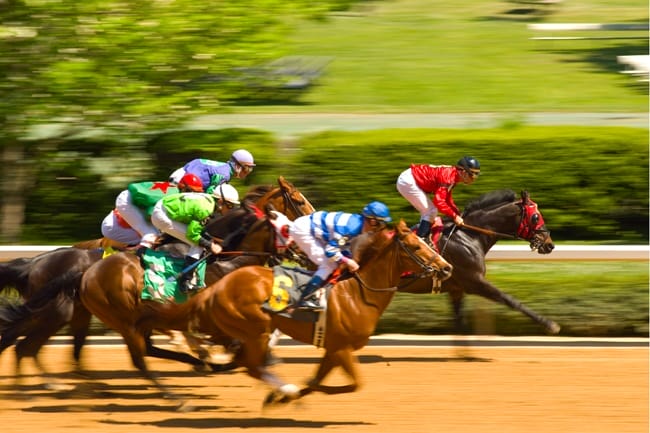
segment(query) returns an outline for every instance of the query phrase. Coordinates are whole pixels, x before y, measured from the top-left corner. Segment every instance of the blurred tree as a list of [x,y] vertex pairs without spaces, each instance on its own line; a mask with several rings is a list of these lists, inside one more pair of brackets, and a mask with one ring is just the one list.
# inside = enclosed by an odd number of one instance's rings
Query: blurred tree
[[143,132],[175,127],[191,116],[216,112],[248,91],[247,83],[229,79],[233,72],[269,61],[282,54],[282,40],[295,17],[319,18],[332,9],[343,9],[352,1],[267,0],[213,1],[197,2],[193,0],[108,2],[101,0],[0,0],[0,7],[0,132],[1,163],[6,167],[0,213],[0,241],[18,241],[23,215],[25,191],[34,177],[34,163],[40,161],[38,149],[29,149],[34,158],[26,158],[28,147],[38,146],[39,141],[25,142],[24,138],[71,137],[90,131],[109,136],[118,142],[140,137]]

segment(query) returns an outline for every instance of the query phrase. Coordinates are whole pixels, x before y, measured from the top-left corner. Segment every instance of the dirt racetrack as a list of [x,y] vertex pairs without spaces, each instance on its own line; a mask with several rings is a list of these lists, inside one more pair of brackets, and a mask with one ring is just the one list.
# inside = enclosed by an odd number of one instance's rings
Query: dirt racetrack
[[[648,433],[649,400],[648,348],[579,348],[545,347],[531,348],[473,347],[460,350],[452,347],[367,347],[359,352],[364,387],[355,393],[338,395],[311,394],[294,403],[262,411],[261,404],[268,390],[241,371],[207,375],[194,372],[184,365],[162,360],[150,360],[149,365],[172,390],[187,397],[197,410],[189,413],[176,412],[172,401],[161,399],[159,393],[136,375],[124,347],[89,346],[85,350],[85,365],[94,377],[93,383],[70,374],[70,347],[46,346],[41,358],[58,380],[77,386],[73,392],[44,390],[41,379],[34,376],[31,362],[25,366],[26,377],[18,394],[13,387],[13,350],[6,351],[0,359],[0,433],[33,432],[37,433],[164,432],[174,433],[208,431],[227,433],[236,431],[301,433],[314,431],[410,433],[446,432],[463,433]],[[307,346],[288,346],[275,349],[285,359],[284,364],[273,367],[287,379],[299,384],[314,372],[320,351]],[[344,377],[335,375],[326,383],[341,384]]]

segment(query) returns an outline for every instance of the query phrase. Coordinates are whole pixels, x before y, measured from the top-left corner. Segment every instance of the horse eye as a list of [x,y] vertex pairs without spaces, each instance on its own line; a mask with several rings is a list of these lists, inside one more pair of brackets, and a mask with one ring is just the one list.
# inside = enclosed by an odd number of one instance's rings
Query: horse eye
[[536,225],[539,221],[539,215],[536,213],[532,215],[530,219],[532,224]]

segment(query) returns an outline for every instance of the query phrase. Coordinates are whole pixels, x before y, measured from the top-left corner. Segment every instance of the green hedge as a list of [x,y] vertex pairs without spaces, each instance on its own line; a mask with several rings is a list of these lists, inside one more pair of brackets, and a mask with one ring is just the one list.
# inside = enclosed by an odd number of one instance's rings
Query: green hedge
[[387,203],[396,217],[404,218],[409,223],[417,222],[417,214],[395,189],[396,177],[412,163],[453,164],[464,155],[475,156],[481,163],[482,175],[472,186],[458,185],[454,191],[454,199],[461,208],[472,198],[494,189],[509,188],[518,192],[525,188],[538,203],[555,240],[584,240],[634,242],[648,242],[648,131],[644,129],[624,128],[560,127],[522,127],[520,128],[464,131],[423,129],[366,131],[362,132],[327,132],[303,138],[298,144],[293,170],[282,170],[320,209],[357,211],[369,200],[380,200]]

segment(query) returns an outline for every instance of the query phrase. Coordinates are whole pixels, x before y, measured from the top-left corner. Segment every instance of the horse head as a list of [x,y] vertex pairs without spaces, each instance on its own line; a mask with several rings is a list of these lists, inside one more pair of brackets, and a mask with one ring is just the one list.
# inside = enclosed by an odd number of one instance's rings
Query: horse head
[[520,239],[528,241],[532,250],[536,250],[541,254],[549,254],[554,248],[553,241],[535,202],[531,200],[527,191],[522,191],[520,200],[516,200],[516,195],[512,190],[507,189],[489,192],[470,202],[465,209],[464,218],[468,229],[488,235],[492,238],[492,245],[499,237],[503,238]]
[[253,204],[260,209],[265,209],[267,205],[272,205],[274,209],[286,215],[289,219],[294,220],[300,216],[311,214],[316,210],[312,205],[296,187],[281,176],[278,179],[278,186],[268,185],[260,185],[252,187],[246,194],[242,202]]
[[539,211],[536,203],[530,199],[528,191],[521,191],[521,199],[518,203],[521,208],[521,216],[517,232],[517,236],[528,241],[532,251],[536,250],[540,254],[548,254],[552,252],[555,247],[550,235],[550,231],[546,228],[544,220],[542,215]]
[[421,277],[434,277],[434,280],[443,281],[449,278],[452,274],[453,266],[439,254],[428,244],[407,226],[405,222],[402,220],[395,226],[395,230],[398,241],[404,253],[416,264],[419,269],[406,270],[406,271],[421,272]]
[[308,215],[314,212],[316,210],[313,206],[305,197],[292,183],[288,181],[281,175],[278,179],[278,183],[286,205],[284,212],[289,218],[293,220],[301,216]]
[[388,226],[374,233],[371,232],[359,237],[359,241],[354,244],[355,254],[359,259],[359,264],[362,269],[365,264],[375,261],[378,255],[389,246],[397,244],[398,279],[401,274],[408,273],[415,275],[419,278],[434,278],[441,281],[450,277],[453,269],[452,265],[436,252],[410,229],[403,220],[394,225],[393,230]]

